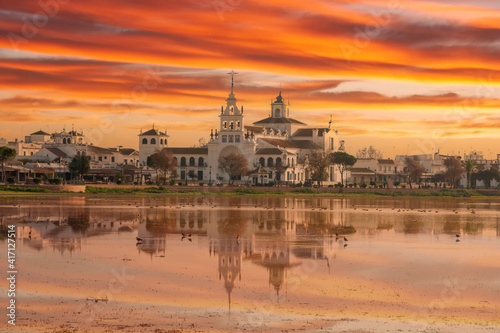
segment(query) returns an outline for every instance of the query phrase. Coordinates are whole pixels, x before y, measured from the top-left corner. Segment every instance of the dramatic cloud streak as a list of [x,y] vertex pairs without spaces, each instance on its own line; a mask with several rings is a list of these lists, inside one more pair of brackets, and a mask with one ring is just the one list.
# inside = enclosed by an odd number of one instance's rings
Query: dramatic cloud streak
[[[188,144],[196,131],[203,132],[217,123],[217,113],[228,92],[229,84],[226,72],[232,68],[238,71],[235,91],[240,104],[244,104],[248,123],[268,115],[270,99],[281,89],[286,99],[290,99],[292,115],[314,126],[325,126],[331,113],[342,136],[366,136],[388,138],[426,137],[437,128],[446,128],[444,135],[453,138],[497,138],[500,125],[493,112],[500,107],[500,7],[493,1],[476,2],[430,0],[425,2],[401,0],[396,8],[366,0],[330,1],[325,0],[268,2],[252,0],[238,1],[219,0],[211,2],[163,0],[126,1],[90,0],[83,2],[60,0],[34,2],[21,0],[2,3],[0,12],[0,136],[11,136],[15,126],[30,130],[52,124],[76,120],[81,128],[91,128],[102,118],[111,119],[118,130],[108,134],[107,140],[135,145],[137,131],[153,122],[178,131],[179,141]],[[363,90],[346,88],[353,83],[363,84]],[[387,82],[395,89],[388,93]]]

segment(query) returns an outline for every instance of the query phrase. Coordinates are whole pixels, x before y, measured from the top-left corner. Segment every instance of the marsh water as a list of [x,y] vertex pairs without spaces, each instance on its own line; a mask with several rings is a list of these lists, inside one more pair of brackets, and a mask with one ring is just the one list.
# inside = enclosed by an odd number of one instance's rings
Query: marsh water
[[[440,332],[500,332],[500,200],[484,198],[293,198],[257,197],[138,197],[118,198],[86,197],[0,197],[0,217],[2,225],[17,225],[18,323],[14,329],[27,332],[66,329],[88,331],[142,331],[161,332],[176,329],[182,331],[290,331],[423,332],[430,329]],[[2,263],[6,262],[6,239],[0,241]],[[2,284],[2,306],[6,303],[6,285]]]

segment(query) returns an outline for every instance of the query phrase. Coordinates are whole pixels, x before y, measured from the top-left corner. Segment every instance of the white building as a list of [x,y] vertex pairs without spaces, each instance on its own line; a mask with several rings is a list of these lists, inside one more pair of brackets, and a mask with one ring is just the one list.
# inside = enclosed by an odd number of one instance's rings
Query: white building
[[[167,147],[167,135],[154,128],[144,133],[139,134],[139,147],[140,164],[145,165],[147,158],[161,148],[171,152],[177,160],[177,171],[180,180],[186,181],[187,176],[191,170],[195,173],[198,181],[228,180],[228,175],[220,171],[218,162],[220,157],[233,153],[244,155],[247,159],[250,179],[253,183],[264,183],[278,179],[277,175],[281,174],[279,180],[294,183],[305,182],[311,179],[311,172],[308,162],[309,156],[316,152],[330,153],[336,151],[344,151],[344,143],[338,137],[338,132],[332,128],[332,121],[326,128],[309,128],[301,127],[307,124],[290,117],[289,104],[284,102],[280,92],[275,101],[271,103],[271,111],[269,117],[258,121],[251,125],[245,125],[244,112],[243,106],[238,106],[232,81],[230,92],[225,104],[221,109],[218,128],[211,130],[210,138],[207,144],[198,148]],[[336,183],[340,181],[340,173],[331,165],[328,183]],[[281,164],[284,169],[277,173],[276,166]]]

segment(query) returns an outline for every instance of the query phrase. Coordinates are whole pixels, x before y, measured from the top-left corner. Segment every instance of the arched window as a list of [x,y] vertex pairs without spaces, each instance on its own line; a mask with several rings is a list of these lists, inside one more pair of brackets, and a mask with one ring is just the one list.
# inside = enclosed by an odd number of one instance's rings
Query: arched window
[[203,157],[199,157],[198,162],[198,166],[203,166],[204,165],[204,161]]
[[186,166],[186,159],[187,158],[183,157],[181,159],[181,166]]
[[273,165],[273,158],[271,157],[269,157],[267,162],[268,166],[268,167],[272,167]]
[[160,139],[160,144],[163,145],[163,139]]
[[294,159],[292,157],[292,167],[294,167]]
[[265,166],[265,160],[262,156],[259,160],[259,163],[262,167]]
[[288,158],[288,162],[287,165],[290,165],[290,158]]
[[147,139],[145,138],[142,139],[142,144],[147,144]]
[[66,144],[66,138],[63,138],[63,144]]
[[280,110],[279,109],[275,109],[275,117],[280,117]]
[[71,143],[71,139],[69,137],[67,140],[67,144],[70,144]]
[[276,160],[276,164],[278,165],[282,164],[282,160],[279,156]]
[[194,157],[190,157],[189,161],[189,165],[191,166],[195,166],[195,158]]
[[156,139],[154,138],[153,137],[150,141],[151,144],[156,144]]

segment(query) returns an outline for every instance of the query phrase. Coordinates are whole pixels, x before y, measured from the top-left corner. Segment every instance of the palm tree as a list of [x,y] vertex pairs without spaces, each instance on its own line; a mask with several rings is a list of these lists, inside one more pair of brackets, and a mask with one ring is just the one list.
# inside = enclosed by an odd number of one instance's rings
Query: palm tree
[[469,159],[469,160],[462,161],[461,163],[465,170],[467,175],[467,188],[469,188],[471,184],[470,183],[471,174],[475,171],[476,171],[476,167],[479,165],[474,161]]

